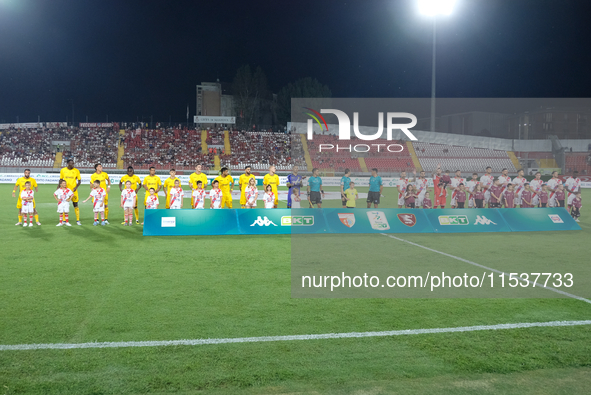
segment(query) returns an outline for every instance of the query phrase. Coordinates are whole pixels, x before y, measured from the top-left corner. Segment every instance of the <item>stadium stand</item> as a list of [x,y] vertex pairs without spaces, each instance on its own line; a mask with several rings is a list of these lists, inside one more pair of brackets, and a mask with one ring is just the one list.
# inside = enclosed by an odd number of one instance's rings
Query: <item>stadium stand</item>
[[[298,165],[304,171],[316,167],[324,171],[341,172],[347,167],[353,172],[365,172],[375,167],[381,172],[394,173],[423,169],[429,173],[440,163],[444,169],[454,171],[458,169],[465,173],[483,171],[482,165],[491,165],[494,174],[507,167],[510,173],[515,173],[519,164],[518,158],[535,159],[539,168],[558,167],[551,152],[516,152],[421,142],[408,142],[381,140],[373,140],[370,144],[402,144],[405,149],[399,153],[379,152],[358,153],[349,151],[349,145],[364,144],[368,142],[354,139],[349,143],[339,142],[336,135],[315,135],[312,140],[302,140],[301,135],[267,130],[260,131],[214,128],[199,130],[190,130],[178,125],[174,127],[151,129],[130,127],[121,131],[116,128],[86,128],[68,127],[21,129],[8,128],[0,131],[0,167],[65,167],[67,159],[74,158],[78,168],[91,168],[100,161],[106,169],[124,168],[130,165],[138,169],[148,169],[151,165],[160,170],[167,170],[173,167],[179,170],[193,170],[196,164],[201,164],[206,171],[215,169],[215,164],[237,170],[250,165],[254,172],[266,172],[270,164],[275,164],[278,171],[290,171],[293,165]],[[566,173],[577,170],[582,174],[591,174],[591,156],[588,152],[566,153]],[[319,152],[319,144],[331,144],[338,148]],[[61,142],[59,151],[56,142]]]
[[[354,172],[359,172],[361,169],[357,158],[358,154],[356,153],[352,153],[348,150],[341,150],[340,148],[349,147],[349,144],[339,143],[338,137],[331,135],[315,135],[313,139],[307,142],[313,167],[323,170],[342,171],[347,168]],[[340,149],[338,151],[335,149],[328,151],[319,152],[319,144],[331,144]]]
[[[214,167],[214,152],[202,153],[201,131],[172,128],[163,129],[126,129],[124,136],[124,148],[125,152],[122,157],[124,167],[132,166],[138,169],[147,169],[151,166],[165,170],[173,167],[179,169],[193,169],[196,164],[201,164],[204,171]],[[207,140],[212,144],[214,140],[219,139],[219,135],[212,131],[208,136]],[[223,131],[220,139],[223,143]]]
[[64,136],[64,132],[60,130],[56,131],[49,129],[5,129],[0,132],[0,166],[15,167],[21,166],[34,167],[48,167],[53,166],[55,156],[55,152],[52,148],[52,141],[57,140],[56,136]]
[[587,175],[591,174],[591,153],[570,153],[566,155],[565,164],[567,174],[568,174],[575,170],[579,172],[582,175]]
[[303,149],[299,135],[294,135],[292,140],[292,135],[284,132],[262,131],[230,130],[229,135],[230,144],[232,155],[220,155],[221,165],[241,169],[249,165],[251,166],[253,171],[266,171],[270,164],[275,164],[277,170],[284,171],[290,170],[294,164],[295,165],[306,167]]
[[506,151],[481,148],[466,147],[427,143],[423,142],[413,142],[413,146],[422,168],[427,172],[435,170],[439,162],[443,169],[452,171],[459,170],[465,173],[470,172],[483,172],[483,164],[492,167],[493,172],[500,172],[503,168],[507,168],[510,173],[516,173],[517,169]]
[[69,149],[67,147],[63,152],[62,166],[66,166],[66,163],[69,158],[74,158],[77,167],[82,168],[91,168],[97,163],[101,163],[105,169],[113,169],[117,167],[119,131],[112,128],[102,128],[82,129],[75,130],[71,137]]

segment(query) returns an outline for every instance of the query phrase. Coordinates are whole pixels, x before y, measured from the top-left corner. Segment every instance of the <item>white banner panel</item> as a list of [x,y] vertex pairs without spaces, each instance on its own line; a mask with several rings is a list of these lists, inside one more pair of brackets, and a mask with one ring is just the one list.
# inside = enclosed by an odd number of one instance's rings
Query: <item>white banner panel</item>
[[220,116],[194,116],[194,123],[208,123],[229,124],[235,124],[236,117]]

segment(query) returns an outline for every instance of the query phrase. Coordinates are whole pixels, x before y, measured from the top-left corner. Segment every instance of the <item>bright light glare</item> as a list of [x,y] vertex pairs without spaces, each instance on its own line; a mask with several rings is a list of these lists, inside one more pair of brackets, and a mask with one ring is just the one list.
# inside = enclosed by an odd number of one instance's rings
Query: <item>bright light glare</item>
[[449,15],[452,13],[456,0],[418,0],[419,13],[429,16],[444,15]]

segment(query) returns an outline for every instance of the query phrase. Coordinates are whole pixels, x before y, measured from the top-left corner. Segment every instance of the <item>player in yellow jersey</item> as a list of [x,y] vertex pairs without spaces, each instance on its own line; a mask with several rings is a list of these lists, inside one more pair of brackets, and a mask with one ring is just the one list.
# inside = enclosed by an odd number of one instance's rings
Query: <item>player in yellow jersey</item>
[[208,186],[208,181],[207,177],[202,171],[202,167],[199,163],[195,168],[195,172],[190,175],[189,182],[190,185],[193,190],[197,189],[197,181],[201,181],[202,183],[202,189],[206,189],[207,184]]
[[[245,190],[248,186],[250,181],[250,179],[255,179],[255,177],[251,172],[251,166],[246,166],[245,169],[245,173],[240,176],[239,179],[239,187],[241,192],[240,199],[240,203],[242,208],[246,208],[246,201]],[[256,201],[255,203],[255,208],[256,206]]]
[[279,177],[276,173],[275,175],[276,167],[272,164],[269,169],[269,174],[265,175],[263,181],[264,186],[266,191],[266,189],[267,185],[271,185],[273,194],[275,195],[274,208],[277,208],[278,204],[278,194],[277,189],[279,185]]
[[232,197],[231,193],[233,189],[234,185],[234,180],[229,174],[229,170],[226,166],[221,169],[221,175],[215,178],[219,183],[219,187],[222,192],[222,197],[221,208],[232,208]]
[[108,194],[110,190],[111,183],[109,177],[107,173],[102,171],[103,167],[100,163],[96,163],[94,167],[96,172],[92,174],[90,178],[90,186],[91,192],[94,188],[94,181],[100,181],[100,187],[105,190],[106,194],[103,203],[104,206],[105,224],[109,224],[108,219],[108,215],[109,211],[108,206]]
[[[15,187],[13,188],[12,197],[16,197],[17,187],[18,189],[18,198],[17,202],[18,216],[18,220],[19,222],[14,225],[22,225],[23,220],[21,211],[22,205],[21,192],[26,189],[25,186],[26,181],[31,183],[31,188],[33,188],[36,193],[38,190],[38,186],[36,180],[30,177],[31,169],[25,169],[24,173],[24,177],[21,177],[16,180]],[[42,225],[39,221],[38,214],[36,207],[35,201],[33,198],[34,215],[37,225]]]
[[149,167],[149,175],[144,178],[142,185],[146,192],[145,194],[144,205],[146,206],[147,199],[150,194],[149,192],[150,188],[154,188],[156,196],[162,187],[162,183],[160,178],[155,174],[155,167]]
[[[137,196],[141,187],[141,180],[139,176],[135,175],[133,167],[129,166],[127,170],[127,174],[122,177],[119,184],[120,191],[123,191],[126,182],[129,181],[131,182],[131,187],[136,193]],[[136,224],[139,224],[139,212],[137,204],[137,198],[136,200],[136,204],[134,208],[134,211],[136,219]],[[121,223],[124,224],[125,222]]]
[[169,171],[170,177],[166,178],[163,185],[163,189],[165,193],[166,197],[166,204],[165,208],[168,209],[170,208],[170,190],[175,187],[175,181],[179,181],[179,187],[181,184],[180,180],[176,175],[176,171],[174,168]]
[[74,208],[77,221],[77,225],[82,225],[80,221],[80,211],[78,205],[79,198],[78,195],[78,189],[81,184],[81,178],[80,171],[74,167],[74,159],[67,159],[67,166],[61,169],[60,174],[60,178],[66,181],[67,188],[71,190],[74,194],[71,199],[73,203]]

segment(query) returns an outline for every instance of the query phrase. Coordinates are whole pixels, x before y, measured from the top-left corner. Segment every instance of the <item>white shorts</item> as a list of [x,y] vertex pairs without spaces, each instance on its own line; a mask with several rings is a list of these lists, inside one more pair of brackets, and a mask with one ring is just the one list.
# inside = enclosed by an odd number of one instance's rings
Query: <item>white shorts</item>
[[129,204],[125,203],[123,207],[125,209],[123,210],[129,209],[133,209],[134,207],[133,203]]
[[468,201],[468,207],[471,208],[475,207],[475,200],[473,198],[469,198]]
[[539,205],[539,195],[537,194],[532,197],[532,204],[535,208],[536,207]]
[[453,192],[452,193],[452,197],[450,203],[451,206],[457,206],[457,201]]
[[171,205],[170,208],[171,209],[181,209],[181,208],[180,204],[173,204],[175,205]]
[[523,190],[519,191],[521,192],[516,193],[514,200],[514,206],[521,205],[521,197]]
[[556,207],[557,203],[556,196],[556,194],[551,194],[548,199],[548,207]]
[[96,213],[100,213],[105,211],[105,207],[103,206],[99,207],[97,207],[93,208],[93,212]]
[[422,194],[418,195],[417,200],[416,206],[414,207],[421,207],[423,206],[423,202],[425,195],[423,192]]
[[195,207],[195,209],[204,209],[204,202],[202,201],[198,203]]
[[66,205],[66,203],[58,204],[57,212],[60,213],[69,213],[70,207],[69,201]]
[[486,192],[484,194],[484,202],[488,203],[490,200],[491,195],[490,190],[486,190]]
[[568,206],[572,205],[573,200],[576,198],[576,197],[575,193],[569,193],[568,196],[567,200],[567,204]]
[[[402,195],[402,197],[399,197],[398,200],[398,205],[403,206],[401,207],[405,207],[405,202],[404,195]],[[400,196],[400,193],[399,195]]]
[[20,211],[24,214],[29,213],[34,213],[34,210],[33,203],[31,202],[25,205],[23,203],[23,205]]

